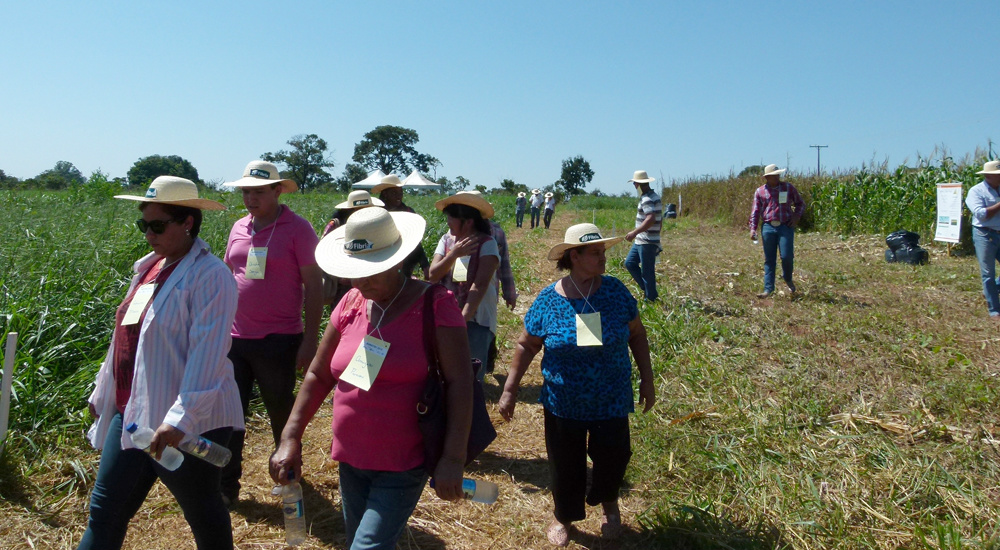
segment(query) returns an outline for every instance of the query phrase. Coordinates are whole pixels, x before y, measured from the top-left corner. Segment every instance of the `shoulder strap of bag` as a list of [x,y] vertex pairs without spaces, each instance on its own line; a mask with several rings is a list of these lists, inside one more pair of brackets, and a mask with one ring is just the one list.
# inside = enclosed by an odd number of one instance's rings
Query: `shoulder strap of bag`
[[423,332],[424,348],[429,370],[431,369],[440,372],[440,368],[437,358],[436,338],[434,308],[434,297],[440,284],[433,284],[425,290],[424,297],[423,326]]

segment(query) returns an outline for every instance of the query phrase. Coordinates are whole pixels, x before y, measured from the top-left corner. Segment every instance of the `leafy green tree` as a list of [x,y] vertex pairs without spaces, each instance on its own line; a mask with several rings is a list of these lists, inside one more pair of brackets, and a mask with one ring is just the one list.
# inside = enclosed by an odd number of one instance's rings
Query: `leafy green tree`
[[449,180],[447,177],[443,176],[433,181],[441,185],[441,191],[447,194],[450,194],[467,189],[472,184],[469,180],[462,176],[458,176],[453,180]]
[[763,174],[764,170],[764,166],[760,165],[751,165],[746,167],[739,173],[737,177],[752,176],[759,176]]
[[517,183],[510,179],[505,179],[500,182],[500,189],[509,194],[515,195],[519,192],[523,192],[528,193],[529,189],[526,185]]
[[368,172],[361,165],[354,163],[348,163],[345,167],[344,171],[341,177],[336,179],[334,183],[337,189],[341,192],[349,192],[352,184],[367,178]]
[[553,183],[557,186],[562,187],[567,195],[571,196],[584,193],[584,187],[593,180],[594,173],[589,164],[581,155],[562,161],[562,173],[561,178]]
[[389,174],[394,173],[403,177],[407,175],[414,169],[426,174],[441,163],[435,157],[420,153],[416,150],[415,146],[419,140],[419,136],[415,130],[389,125],[379,126],[365,134],[363,140],[355,145],[354,153],[352,160],[362,166],[369,171],[379,169],[384,173]]
[[335,178],[325,170],[336,166],[332,157],[326,153],[328,147],[326,141],[314,134],[300,135],[292,137],[287,143],[292,149],[266,153],[260,157],[267,161],[284,165],[288,168],[281,172],[282,177],[291,179],[297,183],[301,192],[316,189],[332,183]]
[[0,169],[0,188],[7,189],[13,189],[18,187],[21,182],[18,178],[11,176],[6,175],[4,171]]
[[177,155],[162,156],[158,155],[151,155],[137,160],[126,174],[130,186],[147,187],[157,176],[168,175],[188,179],[198,184],[203,184],[198,175],[197,171],[189,161]]
[[86,180],[80,171],[71,163],[67,161],[58,161],[53,168],[45,171],[37,176],[26,181],[26,187],[33,188],[40,188],[52,190],[66,189],[84,183]]

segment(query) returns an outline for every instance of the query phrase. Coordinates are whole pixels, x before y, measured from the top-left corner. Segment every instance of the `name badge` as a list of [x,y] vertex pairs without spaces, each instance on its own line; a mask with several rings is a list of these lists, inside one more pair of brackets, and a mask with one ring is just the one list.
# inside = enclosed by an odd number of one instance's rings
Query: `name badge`
[[577,346],[602,346],[602,330],[600,312],[580,314],[576,314]]
[[460,257],[455,263],[452,274],[452,280],[455,282],[466,282],[468,279],[468,266],[471,260],[471,256]]
[[390,344],[372,336],[366,336],[355,352],[340,379],[349,383],[365,391],[370,389],[379,372],[387,354]]
[[264,279],[266,265],[267,247],[251,247],[248,254],[245,275],[246,279]]
[[155,283],[148,283],[141,286],[137,289],[122,321],[122,326],[128,326],[137,324],[142,314],[153,295],[155,288]]
[[783,204],[787,203],[788,197],[788,192],[786,191],[780,191],[779,194],[778,200],[779,204]]

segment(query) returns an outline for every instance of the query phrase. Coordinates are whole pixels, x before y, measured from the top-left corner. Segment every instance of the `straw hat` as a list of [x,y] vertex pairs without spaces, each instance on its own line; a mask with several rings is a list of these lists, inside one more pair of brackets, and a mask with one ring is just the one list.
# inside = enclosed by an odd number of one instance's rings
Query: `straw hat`
[[199,198],[197,186],[191,180],[173,176],[158,176],[151,184],[144,196],[126,195],[116,195],[115,198],[144,202],[175,205],[207,210],[226,210],[225,206],[217,201]]
[[283,193],[292,193],[298,190],[297,184],[290,179],[282,179],[276,166],[269,162],[261,160],[256,160],[250,162],[246,167],[240,180],[222,184],[228,187],[257,187],[271,185],[279,182]]
[[570,226],[566,231],[563,243],[555,245],[549,252],[547,256],[549,260],[559,260],[568,249],[599,243],[604,243],[606,249],[623,240],[623,237],[616,237],[604,238],[596,225],[588,223],[584,223]]
[[316,247],[315,256],[318,266],[332,276],[346,278],[361,278],[379,274],[399,264],[421,243],[426,225],[424,218],[417,214],[406,212],[390,212],[380,208],[365,208],[353,214],[343,226],[339,227],[323,238]]
[[540,190],[536,188],[531,190],[531,194],[534,195],[540,194],[541,192]]
[[344,209],[365,208],[373,206],[384,207],[384,202],[376,198],[373,198],[369,192],[365,190],[356,190],[349,193],[347,200],[334,206],[337,209]]
[[548,192],[546,194],[545,192],[544,198],[551,198],[555,195],[552,194],[554,193]]
[[995,160],[984,163],[982,170],[975,173],[980,175],[993,174],[1000,174],[1000,160]]
[[387,188],[397,187],[403,188],[403,184],[397,176],[393,174],[391,174],[382,178],[379,184],[373,187],[370,191],[371,195],[376,195]]
[[442,212],[444,208],[452,204],[460,204],[472,207],[479,211],[481,215],[485,220],[493,217],[495,213],[493,206],[477,191],[460,191],[453,195],[440,200],[435,203],[435,207]]
[[780,175],[786,172],[786,169],[778,169],[776,164],[770,164],[764,167],[763,176]]
[[656,180],[647,176],[647,172],[643,170],[638,170],[633,173],[633,178],[628,181],[635,183],[650,183]]
[[525,192],[518,192],[517,195],[518,198],[523,198],[526,196]]

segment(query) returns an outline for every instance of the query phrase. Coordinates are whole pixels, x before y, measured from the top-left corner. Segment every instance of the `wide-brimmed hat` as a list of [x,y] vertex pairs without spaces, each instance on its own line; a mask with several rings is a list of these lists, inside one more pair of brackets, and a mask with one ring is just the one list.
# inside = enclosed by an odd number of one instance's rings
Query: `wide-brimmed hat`
[[548,192],[543,196],[546,198],[551,198],[555,195],[552,194],[554,193]]
[[770,164],[765,166],[763,172],[763,176],[780,175],[786,172],[786,169],[778,169],[776,164]]
[[417,214],[406,212],[390,212],[381,208],[366,208],[353,214],[344,225],[331,232],[320,241],[315,250],[315,258],[320,268],[332,276],[346,278],[358,278],[367,277],[381,273],[399,264],[421,243],[426,225],[424,218]]
[[346,201],[340,203],[335,206],[336,209],[344,209],[365,208],[373,206],[383,207],[385,203],[375,197],[374,199],[367,190],[356,190],[349,193]]
[[531,194],[534,195],[540,194],[541,192],[540,190],[536,188],[531,190]]
[[995,160],[984,163],[983,168],[981,171],[976,172],[976,174],[984,175],[987,174],[1000,174],[1000,160]]
[[629,180],[629,182],[636,183],[650,183],[655,181],[655,178],[650,178],[645,170],[638,170],[633,173],[633,178]]
[[292,179],[282,179],[276,166],[272,163],[261,160],[255,160],[248,164],[243,172],[242,178],[233,182],[224,183],[223,185],[229,187],[257,187],[271,185],[276,183],[280,184],[281,189],[283,193],[292,193],[298,190],[297,184]]
[[589,223],[584,223],[570,226],[565,233],[564,242],[556,245],[550,249],[547,256],[549,260],[559,260],[567,250],[578,247],[585,246],[597,243],[604,243],[606,249],[623,240],[623,237],[614,237],[604,238],[596,225]]
[[372,195],[376,195],[386,189],[394,187],[403,187],[402,181],[393,173],[382,178],[379,184],[373,187],[370,192]]
[[518,192],[517,195],[518,198],[522,198],[526,196],[526,193],[524,192]]
[[495,213],[493,206],[477,191],[460,191],[455,194],[440,200],[435,203],[435,207],[442,212],[446,206],[453,204],[460,204],[472,207],[479,211],[481,215],[485,220],[493,217]]
[[173,176],[160,176],[154,179],[144,196],[128,195],[116,195],[114,198],[153,203],[166,204],[189,207],[204,210],[226,210],[225,205],[213,200],[199,198],[197,186],[190,180]]

